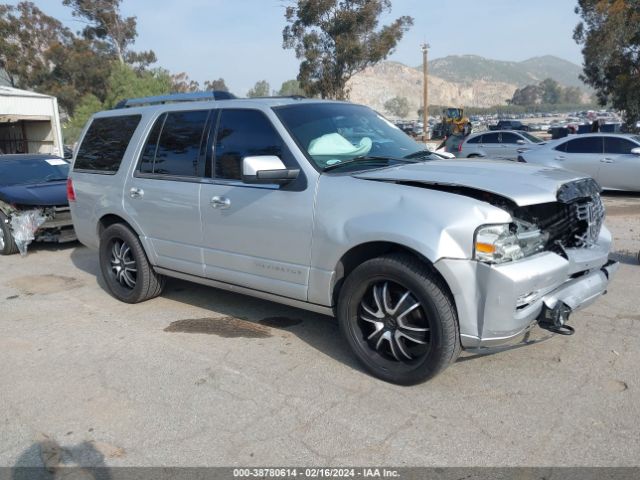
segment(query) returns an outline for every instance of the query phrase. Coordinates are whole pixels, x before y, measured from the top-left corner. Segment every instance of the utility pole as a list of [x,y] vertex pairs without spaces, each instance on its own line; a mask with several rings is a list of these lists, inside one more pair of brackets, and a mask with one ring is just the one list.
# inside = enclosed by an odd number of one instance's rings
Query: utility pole
[[423,134],[425,141],[427,137],[428,121],[429,112],[428,114],[428,50],[430,47],[430,45],[424,42],[421,46],[423,54],[423,130]]

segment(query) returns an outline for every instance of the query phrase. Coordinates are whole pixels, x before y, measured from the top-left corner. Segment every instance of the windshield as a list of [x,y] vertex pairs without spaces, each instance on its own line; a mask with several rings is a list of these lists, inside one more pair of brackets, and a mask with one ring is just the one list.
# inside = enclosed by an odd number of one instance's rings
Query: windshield
[[454,108],[450,108],[446,110],[446,116],[450,118],[456,119],[460,119],[462,116],[461,110],[459,109]]
[[533,143],[539,143],[543,142],[543,140],[535,136],[522,131],[518,133]]
[[394,165],[412,154],[424,150],[423,146],[414,141],[401,130],[383,117],[367,107],[349,104],[327,103],[306,103],[273,108],[281,120],[307,156],[320,170],[335,169],[341,164],[345,164],[354,160],[364,160],[358,168],[379,168],[381,162],[387,165]]
[[4,186],[34,184],[66,180],[69,172],[69,163],[63,159],[55,158],[7,159],[0,157],[0,185]]

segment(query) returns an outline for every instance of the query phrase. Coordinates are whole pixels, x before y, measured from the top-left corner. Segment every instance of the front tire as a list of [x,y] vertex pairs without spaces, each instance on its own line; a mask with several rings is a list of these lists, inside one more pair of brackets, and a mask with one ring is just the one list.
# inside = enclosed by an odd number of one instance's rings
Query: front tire
[[459,332],[456,311],[447,289],[442,280],[421,261],[411,255],[393,254],[366,261],[356,268],[346,279],[340,293],[337,312],[341,330],[359,360],[370,373],[385,381],[405,385],[415,384],[432,378],[454,361],[460,353]]
[[13,237],[10,224],[8,218],[4,213],[0,212],[0,255],[12,255],[17,253],[18,249]]
[[115,298],[126,303],[139,303],[156,297],[161,294],[165,283],[164,277],[156,273],[149,262],[139,239],[137,235],[125,225],[118,223],[108,227],[101,233],[99,252],[101,273],[109,291]]

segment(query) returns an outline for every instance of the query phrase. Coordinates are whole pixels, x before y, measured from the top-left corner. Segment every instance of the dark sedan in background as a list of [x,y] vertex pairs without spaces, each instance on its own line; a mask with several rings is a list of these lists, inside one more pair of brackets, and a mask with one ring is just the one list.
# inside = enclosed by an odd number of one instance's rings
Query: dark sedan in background
[[69,163],[64,159],[47,155],[27,154],[25,155],[0,155],[0,255],[7,255],[19,252],[25,253],[27,245],[32,241],[57,242],[61,243],[76,240],[69,209],[66,187],[66,182],[69,170]]

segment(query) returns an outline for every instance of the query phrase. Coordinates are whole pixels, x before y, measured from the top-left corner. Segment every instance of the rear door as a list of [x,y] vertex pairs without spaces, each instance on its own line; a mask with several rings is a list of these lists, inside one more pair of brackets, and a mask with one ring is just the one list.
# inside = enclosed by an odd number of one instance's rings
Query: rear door
[[574,171],[588,175],[596,179],[601,165],[601,161],[604,157],[603,140],[602,136],[578,136],[570,140],[561,146],[566,151],[558,151],[555,158],[560,166],[565,169]]
[[148,137],[134,174],[125,185],[124,199],[125,207],[140,227],[155,255],[157,265],[168,269],[202,276],[204,270],[201,251],[202,233],[199,203],[201,184],[204,173],[203,151],[205,126],[211,114],[210,110],[167,112],[157,118]]
[[640,145],[626,138],[619,136],[604,136],[604,155],[597,179],[603,188],[637,191],[640,191],[640,156],[632,154],[630,150],[640,147]]
[[524,140],[521,136],[515,133],[509,132],[503,132],[499,134],[500,144],[500,152],[499,154],[500,158],[511,160],[516,160],[518,155],[518,148],[522,148],[522,145],[517,143],[520,140]]
[[308,185],[302,171],[297,180],[285,186],[244,184],[241,179],[242,161],[246,156],[277,155],[288,168],[299,168],[299,165],[269,117],[262,110],[230,108],[221,110],[216,128],[212,128],[211,143],[207,149],[212,165],[207,162],[207,171],[211,171],[211,181],[201,187],[200,200],[204,239],[203,256],[206,276],[212,279],[300,300],[306,300],[310,263],[313,216],[314,188]]
[[501,149],[499,133],[497,132],[483,134],[480,146],[481,150],[486,153],[487,158],[500,158],[499,154]]

